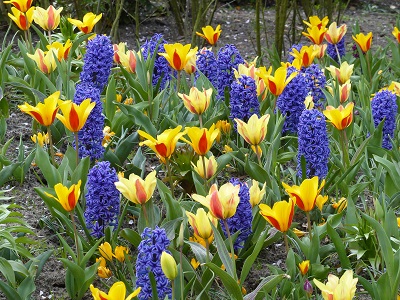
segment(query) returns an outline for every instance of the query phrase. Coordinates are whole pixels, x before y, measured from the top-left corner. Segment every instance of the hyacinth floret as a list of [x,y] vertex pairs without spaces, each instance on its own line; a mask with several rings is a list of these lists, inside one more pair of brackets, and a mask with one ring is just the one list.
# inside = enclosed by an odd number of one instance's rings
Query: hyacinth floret
[[[231,236],[232,235],[239,231],[240,232],[236,239],[234,243],[234,249],[237,250],[243,247],[243,245],[252,232],[252,207],[250,203],[250,199],[249,188],[246,183],[242,183],[239,179],[233,178],[229,181],[235,186],[240,184],[239,196],[240,200],[235,213],[231,218],[226,219]],[[221,227],[226,237],[227,235],[226,230],[222,220],[220,220]]]
[[156,283],[158,298],[163,300],[167,295],[169,299],[172,297],[172,291],[170,283],[164,274],[162,270],[160,261],[162,252],[167,250],[170,243],[169,239],[168,239],[164,228],[159,228],[158,226],[153,230],[146,227],[141,235],[142,240],[138,247],[138,254],[136,264],[136,278],[137,276],[136,286],[141,287],[141,291],[137,297],[141,300],[145,300],[152,299],[152,289],[149,276],[149,272],[153,272]]
[[325,178],[328,172],[328,161],[330,153],[329,142],[325,117],[318,109],[305,109],[301,114],[299,119],[298,134],[297,174],[301,179],[303,174],[302,175],[301,157],[304,156],[306,163],[306,178],[311,178],[315,176],[319,178]]
[[144,59],[148,59],[156,53],[154,63],[152,82],[153,86],[155,86],[160,82],[160,89],[164,89],[170,77],[171,70],[169,66],[168,61],[162,56],[157,53],[165,53],[164,46],[167,42],[164,39],[162,34],[157,33],[152,36],[150,40],[146,40],[141,49],[142,54]]
[[97,238],[104,236],[104,232],[107,227],[112,226],[116,228],[118,224],[118,219],[120,207],[120,193],[116,188],[114,183],[118,181],[118,177],[115,169],[111,166],[109,161],[103,161],[95,164],[89,171],[88,175],[86,201],[86,209],[84,214],[87,228],[91,230],[91,234]]
[[293,52],[293,49],[295,49],[300,52],[300,51],[303,46],[302,44],[293,44],[290,48],[288,52],[287,62],[292,63],[295,58],[294,56],[289,53]]
[[323,105],[326,98],[323,92],[326,84],[326,78],[323,71],[319,67],[317,64],[312,64],[306,68],[304,66],[301,71],[304,76],[309,93],[313,98],[314,104],[319,108]]
[[82,71],[80,77],[81,82],[90,83],[101,91],[103,90],[108,81],[112,66],[114,53],[112,44],[110,38],[104,35],[98,35],[93,39],[88,41],[85,54],[83,59],[84,63]]
[[90,83],[82,82],[76,85],[76,90],[73,102],[77,104],[82,103],[85,99],[90,98],[92,102],[96,102],[95,106],[91,112],[83,128],[78,132],[79,144],[79,154],[80,158],[88,156],[93,161],[102,157],[104,153],[104,149],[102,145],[104,122],[104,115],[102,114],[103,106],[102,102],[100,99],[100,90]]
[[217,99],[222,101],[225,100],[225,89],[230,87],[232,83],[235,79],[234,73],[234,69],[238,69],[237,68],[239,64],[244,64],[245,62],[241,56],[238,50],[235,46],[231,44],[227,44],[218,51],[217,60],[218,65],[217,66],[217,75],[218,81],[217,88],[218,92]]
[[[260,107],[259,102],[257,96],[256,85],[254,79],[246,75],[242,75],[236,80],[231,84],[230,97],[230,114],[229,118],[233,120],[237,118],[246,122],[255,113],[258,117],[260,113]],[[235,130],[236,128],[236,122],[234,122]]]
[[[277,107],[286,118],[284,124],[282,131],[284,133],[297,133],[297,128],[300,116],[305,107],[304,101],[308,94],[308,90],[306,80],[304,75],[300,71],[289,83],[285,88],[282,93],[277,100]],[[290,76],[293,72],[297,72],[296,68],[292,67],[288,68],[287,76]]]
[[374,122],[374,126],[377,127],[383,119],[384,120],[383,131],[383,136],[382,147],[386,149],[392,149],[392,145],[391,138],[394,139],[394,134],[396,127],[396,116],[398,108],[396,101],[396,94],[388,90],[383,90],[378,92],[371,101],[372,114]]
[[[205,75],[214,87],[217,88],[218,82],[217,67],[218,65],[217,60],[212,50],[206,48],[200,49],[197,54],[196,61],[196,69]],[[196,73],[196,78],[200,77],[198,72],[196,72]]]
[[[334,44],[332,44],[328,43],[326,52],[331,58],[337,62],[339,62],[339,61],[336,49]],[[345,38],[343,37],[339,42],[337,45],[338,50],[340,57],[342,57],[344,56],[346,52],[345,45]]]

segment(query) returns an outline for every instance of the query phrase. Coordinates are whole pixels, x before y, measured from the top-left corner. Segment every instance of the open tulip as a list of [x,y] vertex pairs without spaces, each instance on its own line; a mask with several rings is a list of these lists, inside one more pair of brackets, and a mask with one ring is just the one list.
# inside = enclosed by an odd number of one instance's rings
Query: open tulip
[[258,118],[257,114],[253,114],[250,118],[247,123],[239,119],[235,118],[235,122],[237,123],[237,128],[238,132],[245,140],[245,141],[251,145],[258,146],[264,139],[266,135],[267,131],[267,127],[270,117],[269,113]]
[[21,30],[25,31],[29,29],[32,23],[33,19],[33,15],[35,8],[36,7],[33,7],[29,8],[26,12],[22,12],[16,8],[15,7],[11,7],[12,14],[8,13],[8,15],[15,23]]
[[209,44],[214,45],[216,44],[222,31],[220,28],[222,26],[218,25],[215,29],[215,31],[212,26],[209,25],[205,27],[202,27],[202,31],[203,33],[196,32],[197,35],[205,39]]
[[353,278],[353,270],[347,270],[340,279],[336,276],[332,274],[328,274],[328,282],[325,284],[316,279],[312,279],[314,283],[321,291],[323,299],[328,300],[334,299],[335,300],[350,300],[354,297],[358,280],[358,278]]
[[183,101],[185,106],[191,113],[199,115],[203,114],[207,109],[209,106],[211,97],[213,92],[212,88],[208,89],[207,90],[203,88],[203,91],[199,91],[197,87],[192,87],[189,92],[189,95],[178,93],[178,95]]
[[306,32],[302,32],[302,34],[312,41],[314,44],[318,45],[322,44],[322,43],[324,39],[325,33],[327,30],[327,28],[323,27],[319,28],[318,26],[307,27],[307,34]]
[[197,154],[202,156],[206,155],[212,146],[214,141],[218,135],[219,129],[215,128],[215,123],[208,130],[207,128],[191,127],[187,128],[187,133],[190,139],[190,141],[182,137],[181,139],[190,145],[191,145],[194,150]]
[[3,3],[8,4],[12,4],[15,8],[23,13],[27,12],[31,7],[33,0],[13,0],[9,1],[3,1]]
[[206,213],[203,208],[198,208],[196,214],[186,211],[186,214],[188,218],[189,223],[192,227],[193,228],[195,237],[197,238],[199,237],[210,242],[212,241],[213,236],[213,232],[212,228],[210,224],[210,220],[214,225],[215,226],[217,226],[217,219],[214,218],[210,213]]
[[136,52],[132,50],[125,51],[127,52],[118,51],[119,59],[122,66],[130,73],[135,73],[136,71],[136,62],[137,64],[136,56]]
[[313,62],[315,58],[318,53],[318,50],[315,49],[313,45],[309,46],[303,46],[299,51],[296,49],[292,49],[293,52],[291,52],[292,56],[300,60],[302,64],[302,66],[306,67],[310,66]]
[[165,251],[163,251],[161,255],[160,262],[162,270],[165,275],[168,279],[172,281],[176,278],[178,274],[177,265],[175,260],[172,255],[168,253]]
[[259,186],[259,182],[253,179],[252,181],[252,185],[249,190],[250,198],[249,200],[252,207],[254,207],[259,204],[260,200],[261,201],[265,194],[266,190],[266,184],[265,182],[261,190]]
[[86,99],[79,105],[70,101],[64,101],[60,100],[59,105],[63,115],[57,114],[56,118],[57,117],[64,125],[69,130],[74,133],[80,131],[85,124],[90,113],[96,104],[96,102],[91,102],[91,99]]
[[344,24],[339,27],[337,27],[337,23],[335,22],[333,22],[329,27],[325,34],[325,38],[328,43],[333,44],[338,44],[347,32],[347,28],[346,24]]
[[[207,180],[213,177],[216,172],[217,168],[217,161],[216,161],[214,156],[211,156],[209,159],[205,157],[198,159],[196,166],[192,163],[193,168],[195,172],[199,174],[199,176]],[[203,161],[204,158],[204,163]]]
[[111,287],[108,293],[108,294],[94,287],[92,283],[90,286],[90,290],[92,294],[94,300],[103,300],[107,299],[118,300],[130,300],[137,296],[140,293],[141,289],[140,287],[138,288],[132,293],[125,298],[126,294],[126,287],[124,283],[125,282],[120,281],[119,282],[115,282]]
[[372,39],[373,35],[372,32],[370,32],[366,35],[365,35],[362,33],[356,34],[356,36],[352,36],[353,40],[356,42],[364,54],[365,53],[370,49],[370,48],[372,44]]
[[54,186],[54,188],[57,198],[50,194],[48,193],[45,194],[57,200],[67,212],[71,212],[75,207],[79,199],[80,193],[81,180],[79,180],[77,184],[74,184],[69,188],[59,183]]
[[63,7],[58,8],[60,9],[55,9],[51,4],[47,9],[47,10],[37,6],[33,14],[33,18],[36,23],[44,30],[47,31],[51,31],[55,29],[59,26],[60,20],[60,14],[63,9]]
[[193,49],[191,49],[191,44],[189,44],[183,45],[179,43],[174,43],[176,44],[166,44],[164,45],[165,53],[157,53],[160,55],[166,58],[171,67],[177,71],[179,71],[183,70],[188,62],[192,56],[195,56],[197,52],[197,46]]
[[400,43],[400,30],[396,27],[394,27],[394,30],[392,32],[393,36],[397,39],[398,43]]
[[352,123],[353,117],[353,113],[354,103],[350,101],[344,108],[341,104],[338,108],[334,108],[333,106],[327,106],[323,113],[328,119],[332,124],[334,126],[339,130],[342,130],[348,127]]
[[309,18],[309,22],[303,20],[303,24],[304,22],[308,27],[312,27],[315,26],[319,28],[320,29],[326,27],[329,21],[328,16],[325,16],[322,20],[317,16],[310,16]]
[[90,12],[86,14],[85,14],[82,21],[70,18],[67,18],[69,22],[74,25],[81,31],[85,34],[91,33],[96,23],[102,18],[102,14],[96,15],[94,13]]
[[44,126],[50,126],[54,121],[59,107],[57,104],[60,96],[60,92],[58,91],[48,97],[44,99],[44,103],[38,103],[35,108],[26,102],[22,105],[18,106],[21,111],[30,115],[39,123]]
[[317,51],[316,58],[321,59],[323,57],[324,57],[327,47],[327,44],[323,44],[319,45],[314,44],[313,46],[315,51],[316,50]]
[[57,51],[57,57],[60,62],[62,59],[67,60],[70,50],[72,46],[70,39],[69,39],[64,43],[66,44],[59,43],[61,42],[56,41],[51,44],[46,46],[49,51],[52,49],[56,49]]
[[354,65],[353,64],[349,65],[345,60],[340,66],[340,68],[338,68],[332,65],[328,67],[325,68],[328,70],[329,70],[332,76],[332,77],[337,78],[340,84],[343,84],[350,80],[350,78],[353,72]]
[[287,68],[285,67],[280,67],[275,71],[274,76],[269,75],[266,79],[267,85],[269,90],[273,95],[277,96],[281,95],[281,94],[286,86],[298,73],[296,72],[291,73],[287,78]]
[[278,230],[282,232],[287,232],[290,228],[292,222],[294,211],[294,205],[295,205],[294,201],[290,197],[289,201],[281,201],[275,202],[272,208],[265,204],[259,204],[260,213],[270,224]]
[[52,72],[52,71],[56,69],[57,65],[56,61],[58,57],[58,51],[56,48],[52,48],[46,53],[44,53],[41,49],[37,48],[34,54],[27,54],[31,59],[35,61],[38,67],[43,73],[48,74]]
[[240,200],[238,195],[240,187],[240,185],[235,186],[231,183],[227,183],[222,185],[219,190],[216,184],[212,185],[209,191],[209,194],[205,197],[197,194],[193,194],[192,197],[194,200],[200,203],[204,206],[208,208],[211,213],[215,218],[224,220],[231,217],[236,213],[236,209],[238,205]]
[[115,183],[116,188],[129,200],[134,203],[142,205],[149,201],[153,194],[157,183],[156,175],[156,171],[152,171],[152,172],[148,174],[144,180],[136,174],[132,173],[129,175],[129,179],[124,178],[119,176],[119,181]]

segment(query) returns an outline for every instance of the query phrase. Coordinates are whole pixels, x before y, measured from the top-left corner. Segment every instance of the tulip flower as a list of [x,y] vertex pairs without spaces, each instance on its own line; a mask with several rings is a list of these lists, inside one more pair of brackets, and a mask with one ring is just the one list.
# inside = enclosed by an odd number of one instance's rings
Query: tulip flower
[[44,144],[48,144],[49,142],[49,138],[48,133],[44,134],[40,132],[36,135],[35,133],[32,137],[31,135],[31,139],[34,143],[38,143],[40,147],[43,147]]
[[328,196],[326,196],[318,195],[317,200],[316,198],[316,203],[315,203],[319,210],[322,212],[324,204],[327,202],[328,198]]
[[202,31],[203,33],[196,32],[197,35],[205,39],[211,45],[215,45],[217,42],[222,31],[220,28],[221,26],[219,25],[218,24],[214,31],[213,27],[209,25],[205,27],[202,27]]
[[296,236],[300,238],[306,235],[306,232],[299,230],[296,228],[294,228],[293,231],[294,234],[296,234]]
[[323,44],[319,45],[314,44],[314,50],[316,50],[317,51],[316,58],[321,59],[323,57],[324,57],[326,49],[327,49],[327,44]]
[[327,28],[323,27],[319,28],[318,26],[313,26],[308,28],[307,29],[307,34],[306,32],[302,32],[302,34],[312,41],[313,43],[317,45],[321,45],[324,39],[325,33],[327,30]]
[[112,273],[110,269],[106,267],[106,261],[103,256],[99,258],[96,258],[96,262],[100,262],[99,267],[98,265],[97,273],[100,278],[110,278],[112,275]]
[[293,57],[299,59],[304,67],[306,67],[310,66],[318,53],[318,51],[314,49],[314,46],[312,45],[310,46],[304,46],[298,51],[299,50],[293,48],[292,51],[294,51],[290,53]]
[[[340,103],[343,103],[347,101],[350,95],[351,91],[351,85],[350,81],[347,82],[341,85],[339,85],[339,95]],[[327,86],[328,91],[334,96],[335,94],[335,92],[333,88],[329,86]],[[334,84],[335,87],[335,82],[333,82]]]
[[325,284],[316,279],[312,279],[314,283],[321,291],[323,299],[328,300],[332,299],[339,300],[350,300],[354,297],[358,280],[358,278],[353,278],[353,270],[347,270],[340,279],[336,276],[332,274],[328,274],[328,282]]
[[304,22],[308,27],[312,27],[315,26],[319,28],[320,29],[326,27],[329,21],[328,17],[326,15],[322,20],[317,16],[310,16],[309,18],[309,22],[303,20],[303,24]]
[[352,123],[353,117],[353,113],[354,103],[350,101],[344,108],[341,104],[338,108],[334,108],[333,106],[327,106],[323,113],[328,119],[332,124],[334,126],[339,130],[342,130],[348,127]]
[[326,67],[327,70],[329,70],[333,78],[337,78],[340,84],[344,84],[348,81],[349,81],[351,76],[353,72],[354,65],[349,65],[345,60],[340,66],[340,68],[338,68],[332,65],[330,67]]
[[196,71],[196,55],[193,56],[192,55],[186,64],[184,68],[185,72],[190,75]]
[[191,127],[187,128],[187,133],[190,139],[190,141],[182,137],[181,139],[190,145],[191,145],[194,150],[198,155],[205,156],[208,152],[212,146],[214,141],[219,133],[219,129],[215,128],[215,123],[208,130],[207,128]]
[[389,85],[387,89],[392,92],[395,93],[399,98],[400,96],[400,82],[392,81],[390,85]]
[[113,256],[120,262],[124,262],[125,258],[125,256],[129,251],[130,250],[126,247],[122,246],[116,246],[114,252]]
[[[238,65],[238,70],[234,69],[235,78],[238,79],[240,76],[245,75],[251,77],[255,81],[257,93],[257,97],[260,97],[262,101],[266,98],[268,90],[267,89],[264,79],[260,78],[259,74],[264,73],[264,78],[266,75],[267,71],[265,67],[256,68],[254,63],[253,63],[249,65],[241,64]],[[270,67],[268,75],[272,72],[272,67]],[[259,69],[262,68],[261,70]]]
[[213,92],[212,88],[208,89],[207,90],[203,88],[203,91],[199,91],[197,87],[192,87],[189,92],[189,95],[178,93],[178,95],[183,101],[185,106],[191,113],[199,115],[203,114],[207,109],[209,106],[211,97]]
[[102,18],[102,14],[96,15],[94,13],[90,12],[86,14],[85,14],[82,21],[70,18],[67,18],[69,22],[74,25],[81,31],[85,34],[91,33],[96,23]]
[[194,234],[196,239],[200,238],[205,240],[211,243],[213,238],[213,232],[212,228],[210,224],[210,220],[212,222],[214,226],[217,226],[217,219],[213,217],[210,213],[206,213],[203,208],[198,208],[196,214],[196,215],[190,212],[186,211],[186,214],[188,218],[189,223],[193,229],[194,230]]
[[252,181],[252,185],[249,190],[250,198],[249,200],[252,207],[252,208],[259,204],[259,203],[263,198],[265,194],[266,190],[266,183],[264,183],[262,189],[260,189],[259,184],[260,183],[253,179]]
[[314,177],[310,179],[306,179],[298,186],[296,185],[290,186],[282,181],[282,184],[288,194],[292,198],[296,201],[296,205],[302,210],[306,212],[310,211],[315,207],[316,200],[322,189],[325,184],[325,180],[322,181],[318,188],[318,176],[314,176]]
[[298,264],[301,274],[304,275],[308,272],[310,264],[310,261],[309,260],[305,260]]
[[364,54],[365,53],[370,49],[370,48],[372,44],[372,39],[373,35],[372,32],[370,32],[366,35],[365,35],[362,33],[356,34],[356,36],[352,36],[353,40],[356,42]]
[[208,208],[211,213],[215,218],[224,220],[233,216],[236,212],[237,205],[239,204],[239,199],[238,192],[239,194],[240,185],[235,186],[231,183],[227,183],[222,185],[219,190],[216,184],[212,185],[209,191],[209,194],[205,197],[197,194],[193,194],[192,197],[194,200],[200,203],[204,206]]
[[57,114],[57,118],[61,121],[68,130],[75,133],[81,130],[85,123],[90,113],[96,104],[96,102],[91,102],[91,99],[86,99],[79,105],[70,101],[64,101],[60,100],[59,105],[63,115]]
[[172,255],[168,253],[165,251],[163,251],[161,255],[160,262],[162,270],[165,275],[168,279],[172,281],[176,278],[178,274],[177,265],[175,260]]
[[196,55],[197,51],[197,46],[193,49],[191,49],[191,44],[189,44],[183,45],[179,43],[174,43],[176,44],[166,44],[164,45],[165,53],[157,53],[160,55],[166,58],[171,67],[177,71],[180,71],[184,69],[187,63],[190,59],[191,57]]
[[198,159],[196,166],[192,163],[193,168],[196,173],[201,177],[206,180],[207,180],[213,177],[217,170],[217,161],[216,161],[214,156],[211,156],[209,159],[205,157],[204,156],[204,161],[203,163],[203,158]]
[[280,67],[275,71],[274,76],[269,75],[266,79],[267,85],[269,90],[273,95],[277,96],[281,95],[281,94],[286,86],[298,73],[296,72],[291,73],[289,77],[287,77],[287,68],[285,67]]
[[118,52],[120,63],[129,73],[135,73],[136,71],[136,62],[137,64],[136,56],[136,52],[132,50],[129,50],[125,52],[119,51]]
[[108,294],[94,287],[92,283],[90,286],[90,290],[92,294],[94,300],[102,300],[106,299],[121,300],[130,300],[137,296],[140,293],[141,289],[140,287],[138,288],[132,293],[125,298],[126,294],[126,288],[124,282],[120,281],[119,282],[115,282],[111,287],[108,293]]
[[11,7],[12,14],[8,13],[8,15],[15,23],[21,30],[25,31],[29,29],[33,20],[33,16],[35,8],[36,7],[30,7],[25,13],[21,11],[14,7]]
[[78,201],[80,196],[80,192],[81,180],[79,180],[77,184],[74,184],[69,188],[59,183],[54,186],[54,188],[57,198],[52,195],[46,192],[46,195],[53,198],[57,200],[67,212],[71,212],[75,207]]
[[294,205],[295,205],[294,201],[290,197],[289,201],[281,201],[275,202],[272,208],[265,204],[259,204],[260,213],[270,224],[278,230],[285,233],[289,230],[292,222],[294,211]]
[[400,217],[397,217],[397,224],[400,229]]
[[344,24],[339,27],[337,27],[337,23],[335,22],[333,22],[329,27],[325,34],[325,38],[328,43],[333,44],[338,44],[347,32],[347,28],[346,24]]
[[52,48],[45,54],[40,48],[36,49],[35,54],[27,54],[31,59],[35,61],[38,67],[43,73],[48,74],[55,70],[57,66],[56,60],[58,57],[58,50],[54,48]]
[[23,13],[27,12],[31,7],[33,0],[11,0],[9,1],[3,1],[4,4],[12,4],[15,8]]
[[51,44],[46,46],[49,51],[52,49],[56,49],[57,51],[56,50],[58,60],[61,61],[62,59],[67,60],[70,50],[72,46],[70,39],[68,39],[63,46],[62,42],[61,44],[60,42],[56,41]]
[[126,51],[126,44],[125,42],[121,42],[121,43],[113,45],[114,55],[114,62],[118,64],[122,63],[120,61],[119,53],[125,53]]
[[146,176],[145,180],[133,173],[130,174],[128,179],[119,176],[119,181],[115,183],[116,188],[121,192],[123,196],[132,202],[136,204],[144,205],[148,201],[149,201],[153,194],[157,183],[156,175],[156,171],[154,170]]
[[60,92],[58,91],[48,97],[44,99],[44,103],[38,103],[35,108],[29,104],[25,102],[24,105],[20,105],[18,106],[21,111],[30,115],[38,122],[42,125],[47,127],[51,125],[54,121],[59,107],[57,104],[60,96]]
[[392,32],[393,36],[397,39],[398,43],[400,43],[400,30],[396,27],[394,27],[394,30]]
[[33,14],[33,18],[36,23],[44,30],[47,31],[51,31],[55,29],[59,26],[60,20],[60,14],[63,9],[63,7],[58,8],[60,9],[55,9],[51,4],[47,9],[47,10],[37,6]]
[[151,148],[162,161],[163,162],[170,158],[174,151],[177,143],[180,138],[186,133],[186,131],[180,132],[183,126],[179,125],[173,129],[168,129],[166,130],[155,138],[150,135],[144,131],[138,130],[138,134],[142,137],[148,140],[139,143],[139,146],[145,145]]
[[107,242],[103,243],[98,247],[98,249],[99,251],[101,256],[105,259],[109,261],[112,261],[113,257],[112,249],[111,245]]

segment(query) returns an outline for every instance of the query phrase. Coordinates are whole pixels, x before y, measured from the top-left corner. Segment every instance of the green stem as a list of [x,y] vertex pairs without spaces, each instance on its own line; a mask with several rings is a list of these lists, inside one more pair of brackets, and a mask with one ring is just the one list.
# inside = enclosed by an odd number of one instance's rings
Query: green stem
[[200,129],[204,128],[203,127],[203,123],[202,116],[201,114],[197,115],[199,116],[199,121]]
[[255,145],[257,158],[258,160],[258,162],[261,168],[262,166],[263,168],[261,158],[261,154],[259,150],[259,146],[257,145]]
[[172,300],[175,300],[175,289],[174,280],[171,280],[172,295]]
[[49,140],[50,155],[52,164],[56,167],[56,165],[54,151],[52,138],[51,129],[49,125],[47,128],[47,132]]
[[367,64],[369,79],[370,84],[372,84],[372,77],[371,68],[370,61],[368,53],[368,50],[365,54],[365,57]]
[[74,232],[74,236],[76,249],[77,255],[78,265],[80,265],[81,258],[80,256],[80,252],[79,243],[78,234],[74,218],[73,212],[71,210],[70,212],[70,216],[73,227]]
[[205,156],[201,156],[203,168],[204,180],[205,191],[208,191],[208,186],[207,173],[205,160]]
[[287,233],[285,232],[283,232],[284,241],[285,245],[286,255],[288,254],[289,250],[289,246],[288,242]]
[[339,51],[337,45],[338,44],[334,44],[338,59],[339,63],[339,67],[341,64],[341,57],[339,53]]
[[232,238],[230,233],[228,224],[226,219],[223,219],[224,223],[225,229],[227,233],[230,246],[231,250],[231,254],[233,270],[234,278],[237,283],[238,277],[237,279],[236,269],[236,265],[234,249],[233,244]]
[[341,129],[343,130],[340,130],[340,139],[342,151],[343,159],[346,169],[350,166],[349,154],[348,149],[347,137],[345,129]]
[[143,204],[141,205],[145,219],[146,225],[146,227],[149,227],[149,222],[148,217],[147,210],[145,206],[145,204]]
[[52,42],[52,37],[51,30],[48,30],[48,32],[49,44],[53,43]]
[[184,299],[184,294],[183,296],[184,288],[184,283],[183,266],[183,245],[181,245],[180,248],[180,287],[181,299]]
[[172,196],[174,196],[174,185],[172,176],[172,172],[170,164],[169,158],[165,158],[166,162],[167,171],[167,175],[170,183],[171,193],[172,191]]
[[209,247],[209,243],[208,238],[206,239],[204,239],[206,244],[206,261],[207,263],[210,262],[210,256]]
[[76,166],[78,166],[79,162],[79,141],[78,132],[74,132],[75,141],[76,155]]
[[177,82],[176,89],[176,93],[179,93],[180,87],[181,75],[181,71],[177,71]]
[[307,219],[307,223],[309,234],[310,241],[311,243],[312,235],[312,231],[311,224],[310,213],[308,212],[306,212]]

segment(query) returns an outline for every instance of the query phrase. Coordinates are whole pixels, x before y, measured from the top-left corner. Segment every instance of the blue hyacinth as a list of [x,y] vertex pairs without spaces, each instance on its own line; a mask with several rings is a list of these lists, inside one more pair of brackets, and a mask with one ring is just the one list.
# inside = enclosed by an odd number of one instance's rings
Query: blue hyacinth
[[86,201],[86,209],[84,214],[87,228],[91,231],[91,234],[97,238],[104,236],[104,231],[107,227],[112,226],[116,228],[118,224],[118,218],[120,207],[120,193],[116,188],[114,183],[118,181],[118,177],[115,169],[111,167],[110,163],[106,161],[95,163],[94,165],[90,170],[88,175]]
[[170,242],[166,234],[165,229],[157,227],[155,229],[145,228],[141,236],[142,240],[138,247],[138,251],[139,251],[136,262],[136,278],[137,276],[136,286],[141,288],[138,298],[141,300],[145,300],[152,299],[152,289],[149,276],[149,272],[153,273],[155,279],[157,290],[158,298],[163,299],[167,296],[171,298],[172,291],[170,283],[161,269],[161,265],[160,261],[162,252],[167,250]]
[[[217,68],[218,64],[214,54],[212,50],[205,48],[204,48],[199,51],[198,50],[196,61],[196,69],[198,70],[205,75],[214,87],[215,88],[217,88],[218,82]],[[197,78],[200,74],[196,72],[196,76]]]
[[114,53],[112,44],[109,37],[102,35],[98,35],[93,39],[88,41],[84,58],[84,63],[82,71],[80,77],[81,82],[90,83],[95,87],[102,91],[106,84],[107,84],[113,62],[113,57]]
[[82,82],[76,85],[76,90],[74,99],[74,103],[79,104],[86,99],[90,98],[92,102],[96,102],[95,106],[89,115],[87,120],[82,129],[78,132],[79,144],[79,154],[80,158],[88,156],[93,161],[102,157],[104,153],[104,149],[102,145],[104,122],[104,115],[102,114],[103,106],[102,102],[100,99],[100,90],[92,85],[91,83]]
[[[233,120],[237,118],[246,122],[253,114],[257,114],[259,116],[260,111],[259,102],[257,96],[256,85],[254,79],[246,75],[242,75],[235,81],[231,84],[230,99],[230,114],[229,118]],[[236,122],[234,122],[234,126],[236,130]]]
[[309,93],[313,98],[314,104],[318,107],[322,107],[323,103],[326,98],[322,90],[325,88],[326,82],[326,78],[323,71],[319,67],[317,64],[312,64],[306,68],[302,68],[301,72],[305,78],[306,83]]
[[234,73],[234,69],[238,69],[237,68],[239,64],[244,64],[244,60],[241,56],[237,48],[234,45],[228,44],[218,50],[217,61],[218,64],[217,69],[217,75],[218,81],[217,88],[218,92],[217,99],[222,101],[225,100],[225,89],[227,88],[229,89],[232,83],[235,79]]
[[320,178],[325,178],[328,172],[328,161],[330,153],[329,142],[326,125],[326,121],[324,115],[319,111],[315,109],[306,109],[301,114],[299,119],[298,134],[298,148],[297,161],[298,159],[297,172],[298,176],[302,179],[302,175],[301,157],[304,156],[306,163],[306,177],[311,179],[314,175]]
[[396,127],[396,116],[398,108],[396,101],[396,95],[392,92],[388,90],[382,90],[375,95],[371,102],[372,114],[375,128],[379,125],[382,120],[384,120],[383,131],[383,136],[382,147],[386,149],[392,149],[392,145],[391,138],[394,139],[394,134]]
[[[252,208],[250,203],[250,199],[249,188],[246,183],[242,183],[238,178],[233,178],[229,181],[235,186],[240,184],[239,196],[240,200],[235,213],[231,218],[226,219],[231,236],[240,230],[240,232],[235,241],[234,245],[234,249],[237,250],[242,247],[245,242],[252,232]],[[222,220],[220,220],[221,227],[225,235],[227,235],[224,224]]]
[[[327,49],[326,51],[329,56],[334,60],[337,62],[339,62],[339,61],[336,49],[334,44],[332,44],[328,43]],[[339,43],[337,45],[338,50],[340,57],[342,57],[344,56],[346,52],[345,45],[345,38],[343,37]]]
[[293,49],[295,49],[300,52],[300,51],[303,46],[302,44],[293,44],[290,48],[288,52],[288,55],[287,60],[290,64],[291,63],[294,61],[295,57],[289,53],[293,52]]
[[[297,133],[297,128],[300,116],[305,107],[304,101],[308,94],[307,83],[304,75],[300,72],[293,78],[285,88],[280,96],[278,96],[276,106],[286,118],[284,124],[282,131],[284,133]],[[290,76],[293,72],[297,72],[296,68],[292,67],[288,68],[287,76]]]

